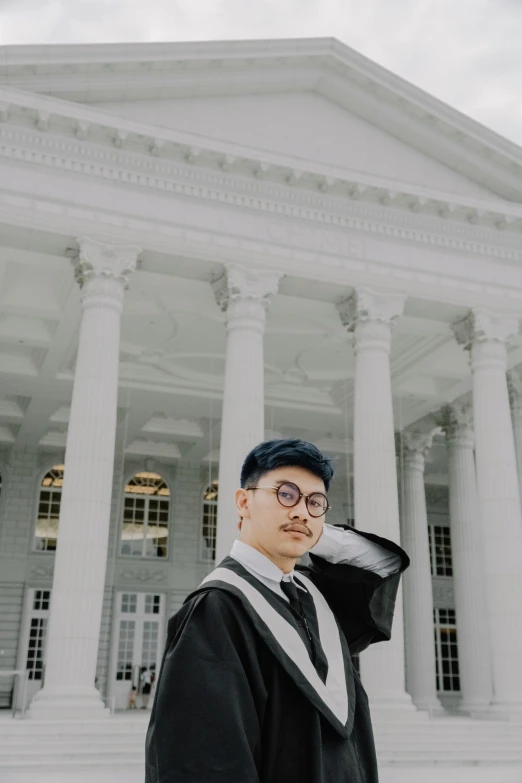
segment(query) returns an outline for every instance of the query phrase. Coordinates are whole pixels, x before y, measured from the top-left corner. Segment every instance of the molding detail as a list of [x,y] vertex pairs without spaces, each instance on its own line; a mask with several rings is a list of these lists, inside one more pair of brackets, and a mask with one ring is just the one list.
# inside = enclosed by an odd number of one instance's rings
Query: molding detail
[[432,511],[449,513],[449,488],[445,486],[430,484],[426,484],[425,488],[428,511]]
[[453,324],[451,328],[459,345],[469,350],[473,343],[491,341],[505,344],[519,332],[519,321],[517,316],[509,316],[491,312],[484,309],[479,308],[473,310],[467,317]]
[[433,599],[435,607],[454,608],[454,589],[453,580],[450,578],[439,577],[433,580]]
[[[522,228],[522,213],[506,218],[505,209],[494,203],[475,204],[465,199],[451,211],[451,222],[436,217],[445,207],[445,196],[441,194],[430,196],[420,210],[402,209],[401,204],[420,203],[418,194],[390,189],[384,182],[367,187],[348,180],[335,182],[335,195],[325,195],[324,185],[329,176],[322,171],[309,172],[293,187],[266,179],[276,167],[267,162],[253,161],[251,175],[235,165],[233,174],[215,168],[213,159],[205,169],[198,157],[198,165],[187,165],[186,146],[179,145],[179,159],[166,159],[168,147],[174,144],[167,139],[151,136],[142,154],[126,149],[115,148],[113,142],[104,146],[101,139],[92,139],[96,127],[85,120],[76,120],[70,137],[53,135],[51,131],[44,134],[4,123],[0,131],[0,157],[79,174],[163,192],[169,191],[200,200],[208,200],[255,211],[303,219],[309,224],[318,223],[463,252],[515,261],[522,261],[517,224]],[[481,216],[474,226],[469,223],[469,215],[475,212]],[[511,231],[498,231],[499,220]],[[188,153],[190,159],[195,151],[193,147]],[[89,135],[88,148],[83,142]],[[295,170],[289,164],[287,172]]]
[[283,277],[283,273],[270,270],[250,269],[242,266],[230,264],[226,266],[224,274],[212,284],[216,301],[222,312],[227,311],[230,303],[234,301],[249,300],[260,303],[267,309],[272,296],[278,293],[279,280]]
[[393,326],[398,317],[402,314],[406,297],[394,294],[382,293],[364,288],[359,288],[347,299],[337,305],[342,324],[346,327],[348,331],[353,331],[358,323],[378,322]]
[[145,569],[141,569],[126,569],[121,571],[118,575],[118,580],[121,581],[144,584],[149,583],[164,583],[167,579],[167,575],[165,571],[150,571]]
[[53,574],[54,570],[54,564],[48,566],[38,565],[31,568],[30,573],[30,577],[41,579],[52,579]]
[[73,261],[75,278],[82,289],[87,282],[98,277],[116,280],[122,283],[125,289],[128,284],[128,278],[131,272],[135,270],[137,265],[137,258],[142,249],[134,245],[117,245],[99,242],[88,238],[78,238],[79,251],[77,257]]
[[454,443],[463,447],[474,448],[473,409],[471,400],[467,399],[462,399],[454,402],[443,407],[434,417],[441,429],[445,434],[448,445]]
[[424,432],[408,430],[403,431],[402,436],[403,447],[406,452],[412,455],[419,455],[423,458],[426,458],[431,448],[434,436],[437,432],[439,428],[438,427],[429,432]]

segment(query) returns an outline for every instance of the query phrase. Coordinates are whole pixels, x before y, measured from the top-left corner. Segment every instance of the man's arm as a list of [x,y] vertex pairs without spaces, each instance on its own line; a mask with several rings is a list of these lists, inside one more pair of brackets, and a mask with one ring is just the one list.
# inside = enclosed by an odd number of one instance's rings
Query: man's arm
[[322,535],[317,544],[310,550],[310,554],[315,555],[335,564],[341,563],[372,571],[383,577],[401,571],[401,556],[384,546],[357,533],[356,529],[336,527],[325,524]]
[[146,742],[146,783],[258,783],[257,763],[260,746],[260,728],[257,709],[263,698],[263,686],[245,635],[245,629],[232,598],[221,591],[213,590],[196,596],[186,608],[187,614],[169,628],[169,633]]
[[409,566],[409,557],[396,543],[375,535],[350,528],[334,528],[325,525],[325,531],[318,543],[310,552],[312,566],[298,566],[298,570],[303,569],[321,591],[337,618],[353,654],[359,653],[373,643],[390,639],[396,597],[401,573]]

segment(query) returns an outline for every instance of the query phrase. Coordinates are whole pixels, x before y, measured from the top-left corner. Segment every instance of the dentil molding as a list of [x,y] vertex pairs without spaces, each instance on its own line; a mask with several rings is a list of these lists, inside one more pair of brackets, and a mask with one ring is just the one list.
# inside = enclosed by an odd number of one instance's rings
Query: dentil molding
[[[208,160],[193,147],[179,156],[180,162],[161,158],[162,141],[155,136],[146,151],[137,152],[117,146],[104,146],[99,139],[95,144],[80,137],[58,136],[47,130],[37,132],[7,124],[0,128],[0,157],[79,174],[161,192],[170,192],[202,200],[208,200],[259,212],[301,219],[311,223],[343,228],[476,254],[503,258],[514,261],[522,259],[518,229],[522,229],[522,207],[509,205],[510,212],[499,202],[480,202],[452,196],[449,203],[442,194],[427,196],[405,190],[390,191],[390,187],[338,179],[325,188],[326,176],[319,170],[309,171],[296,178],[293,165],[284,175],[284,166],[265,163],[263,176],[259,176],[260,162],[253,160],[251,168],[232,168],[230,155],[221,156],[227,165],[222,165],[220,156]],[[277,181],[266,181],[271,170]],[[115,134],[121,139],[123,131],[116,129]],[[289,187],[291,174],[293,184]]]

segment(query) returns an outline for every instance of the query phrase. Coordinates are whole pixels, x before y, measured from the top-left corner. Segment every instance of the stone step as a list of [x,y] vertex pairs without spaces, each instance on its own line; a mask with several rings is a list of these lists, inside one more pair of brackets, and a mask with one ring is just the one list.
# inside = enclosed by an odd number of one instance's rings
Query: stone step
[[77,724],[73,722],[48,723],[44,722],[38,723],[31,721],[18,720],[9,722],[0,721],[0,738],[20,736],[27,737],[50,736],[93,735],[115,735],[120,734],[145,735],[147,728],[148,722],[131,722],[127,723],[117,722],[109,722],[100,724],[99,722]]
[[[504,752],[492,753],[478,757],[473,754],[460,753],[448,754],[441,758],[428,753],[410,751],[406,752],[388,753],[378,755],[380,766],[402,765],[451,767],[458,766],[500,766],[507,765],[520,767],[522,772],[522,760],[519,754],[508,754]],[[133,768],[143,766],[143,754],[131,754],[126,751],[121,753],[107,752],[101,752],[94,754],[64,752],[58,757],[50,757],[46,759],[30,759],[25,756],[13,756],[0,760],[0,770],[11,768],[39,768],[83,766],[89,767],[104,766],[128,766]]]
[[[143,737],[136,739],[109,737],[96,737],[94,738],[69,738],[65,744],[58,738],[51,743],[45,741],[28,744],[27,742],[5,743],[0,748],[0,762],[17,757],[28,759],[48,759],[54,757],[61,758],[65,754],[70,755],[83,754],[95,757],[101,753],[119,755],[129,753],[138,758],[143,758],[144,746]],[[446,758],[470,756],[476,759],[480,758],[504,756],[522,760],[522,746],[516,742],[492,742],[485,745],[479,742],[468,743],[427,741],[421,745],[412,741],[401,744],[382,742],[377,739],[376,745],[380,756],[392,757],[410,755],[424,757],[428,755]]]
[[130,756],[127,753],[123,754],[98,754],[94,756],[87,754],[68,754],[64,752],[59,758],[52,758],[47,761],[29,760],[25,758],[16,757],[11,759],[5,759],[0,762],[0,779],[2,769],[39,769],[37,768],[53,769],[58,767],[67,769],[71,769],[78,766],[85,767],[106,767],[110,766],[119,767],[127,767],[136,768],[143,767],[144,763],[142,755]]
[[[0,741],[10,739],[31,737],[31,741],[39,737],[102,736],[145,736],[148,723],[130,723],[82,724],[66,723],[52,724],[42,723],[38,724],[27,721],[14,721],[10,723],[0,722]],[[522,744],[522,727],[508,723],[483,726],[477,723],[469,726],[451,726],[434,723],[418,727],[373,725],[375,736],[402,738],[407,737],[415,737],[421,739],[435,737],[466,739],[466,737],[481,738],[489,740],[498,737],[506,737],[519,738]]]
[[484,741],[488,741],[498,738],[509,738],[513,740],[517,740],[522,743],[522,731],[515,731],[501,730],[497,732],[476,733],[472,732],[452,732],[447,730],[437,730],[422,732],[415,732],[399,728],[386,730],[374,729],[374,735],[380,737],[387,737],[400,739],[410,737],[414,737],[420,740],[433,737],[447,739],[455,738],[464,741],[469,738]]
[[485,741],[498,737],[509,737],[513,739],[518,739],[522,744],[522,728],[514,729],[507,726],[487,731],[453,730],[446,727],[441,727],[435,726],[422,730],[412,730],[406,727],[374,727],[374,732],[375,736],[384,736],[401,738],[406,737],[415,737],[421,739],[428,737],[456,737],[463,739],[470,737],[481,739]]
[[[118,715],[106,720],[46,721],[0,719],[0,780],[2,769],[71,769],[75,767],[84,769],[105,767],[134,769],[143,767],[145,736],[150,714]],[[522,768],[522,725],[492,721],[475,721],[459,717],[455,718],[433,718],[416,724],[379,720],[375,726],[376,743],[380,766],[413,767],[487,766],[498,767],[510,765]]]
[[[136,746],[144,747],[145,735],[140,733],[135,735],[115,734],[100,735],[96,734],[82,735],[57,735],[51,738],[47,737],[21,736],[0,739],[0,756],[21,747],[26,753],[51,751],[55,749],[59,751],[67,742],[67,747],[89,746],[94,747],[116,747],[125,746],[131,748]],[[522,743],[519,738],[507,737],[490,738],[488,743],[484,743],[482,738],[445,736],[433,737],[427,736],[422,738],[406,736],[400,738],[376,735],[375,740],[378,747],[385,748],[398,746],[402,748],[416,747],[427,748],[474,748],[479,749],[484,746],[489,747],[519,748],[522,757]]]

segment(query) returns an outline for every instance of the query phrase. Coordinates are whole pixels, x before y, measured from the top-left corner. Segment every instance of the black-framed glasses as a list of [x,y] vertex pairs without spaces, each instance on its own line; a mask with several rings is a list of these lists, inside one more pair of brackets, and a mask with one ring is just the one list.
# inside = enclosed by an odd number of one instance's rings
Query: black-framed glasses
[[331,507],[328,502],[328,498],[323,493],[317,492],[309,494],[302,493],[297,485],[291,482],[286,482],[278,486],[269,486],[247,487],[247,490],[269,489],[275,491],[279,502],[283,506],[289,508],[296,506],[302,497],[304,497],[306,506],[310,516],[317,518],[324,515]]

